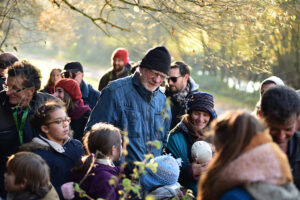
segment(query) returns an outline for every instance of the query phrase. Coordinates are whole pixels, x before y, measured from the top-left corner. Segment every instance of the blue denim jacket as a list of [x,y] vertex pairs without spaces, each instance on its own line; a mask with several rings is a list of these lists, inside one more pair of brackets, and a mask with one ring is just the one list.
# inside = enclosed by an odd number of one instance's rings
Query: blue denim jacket
[[[171,114],[170,107],[166,105],[166,96],[158,89],[153,92],[146,90],[141,84],[139,80],[139,74],[137,71],[134,75],[113,81],[105,88],[102,91],[99,99],[89,118],[85,131],[86,133],[95,123],[102,122],[106,122],[114,125],[122,130],[128,131],[129,145],[127,146],[128,154],[125,159],[127,161],[140,161],[144,160],[144,154],[151,152],[155,156],[161,155],[162,151],[162,147],[166,145],[168,132],[169,130],[171,119]],[[159,149],[146,144],[149,141],[153,141],[158,140],[162,142],[163,146]]]

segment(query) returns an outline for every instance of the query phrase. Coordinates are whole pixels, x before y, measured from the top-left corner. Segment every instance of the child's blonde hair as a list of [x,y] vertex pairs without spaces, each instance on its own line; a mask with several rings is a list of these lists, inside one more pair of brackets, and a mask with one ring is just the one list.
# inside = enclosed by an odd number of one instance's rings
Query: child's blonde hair
[[29,152],[19,152],[9,157],[9,158],[6,164],[8,172],[15,174],[15,184],[21,184],[25,183],[25,190],[40,197],[45,196],[51,188],[49,167],[43,158],[36,154]]

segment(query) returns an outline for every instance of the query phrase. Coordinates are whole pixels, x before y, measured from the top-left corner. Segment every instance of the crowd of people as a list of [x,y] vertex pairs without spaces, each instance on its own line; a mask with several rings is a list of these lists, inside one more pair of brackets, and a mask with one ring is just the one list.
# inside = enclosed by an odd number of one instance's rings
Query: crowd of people
[[[272,76],[261,82],[260,98],[253,112],[243,110],[229,111],[218,117],[214,107],[214,95],[201,91],[201,87],[192,79],[190,67],[182,61],[171,62],[171,55],[166,47],[158,46],[148,50],[138,64],[132,67],[129,61],[129,52],[124,48],[118,48],[111,55],[112,68],[100,79],[98,91],[85,82],[83,66],[78,62],[67,62],[63,69],[53,68],[45,87],[41,90],[41,77],[39,69],[26,60],[20,60],[11,53],[0,54],[0,199],[14,200],[57,199],[95,199],[99,198],[115,200],[126,194],[129,199],[143,199],[150,194],[156,199],[188,198],[202,200],[260,200],[264,199],[295,200],[300,199],[300,104],[300,92],[286,86],[280,78]],[[130,180],[138,186],[138,192],[134,189],[124,192],[124,179]],[[207,150],[212,153],[209,159],[202,161],[193,156],[195,150],[199,155]],[[138,179],[135,173],[141,169],[137,166],[136,161],[145,162],[145,167]],[[203,149],[192,145],[200,141],[210,144]],[[164,93],[161,87],[165,87]]]

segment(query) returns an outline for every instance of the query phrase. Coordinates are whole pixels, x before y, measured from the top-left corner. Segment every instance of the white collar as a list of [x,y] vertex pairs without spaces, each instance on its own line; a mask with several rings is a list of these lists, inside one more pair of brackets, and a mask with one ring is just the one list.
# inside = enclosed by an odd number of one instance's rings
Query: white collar
[[112,159],[96,159],[96,163],[97,162],[101,164],[106,165],[113,167],[115,167],[114,163],[110,160]]

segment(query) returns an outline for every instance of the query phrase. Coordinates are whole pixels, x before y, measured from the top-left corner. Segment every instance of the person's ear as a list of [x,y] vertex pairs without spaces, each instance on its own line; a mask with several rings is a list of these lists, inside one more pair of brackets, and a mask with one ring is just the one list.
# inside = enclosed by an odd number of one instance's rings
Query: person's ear
[[185,80],[183,81],[188,81],[190,75],[189,74],[185,74],[183,78]]
[[263,114],[260,108],[259,110],[258,108],[257,113],[258,118],[263,119]]
[[27,88],[27,90],[32,97],[35,92],[35,87],[33,86],[29,88]]
[[44,125],[41,126],[41,131],[45,133],[45,134],[48,133],[49,129],[48,130],[48,126]]
[[27,183],[27,179],[24,179],[22,183],[18,184],[20,188],[20,190],[24,190],[26,187]]
[[116,149],[117,150],[115,145],[113,145],[111,149],[111,155],[114,155],[116,153]]

